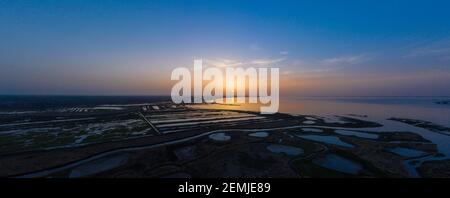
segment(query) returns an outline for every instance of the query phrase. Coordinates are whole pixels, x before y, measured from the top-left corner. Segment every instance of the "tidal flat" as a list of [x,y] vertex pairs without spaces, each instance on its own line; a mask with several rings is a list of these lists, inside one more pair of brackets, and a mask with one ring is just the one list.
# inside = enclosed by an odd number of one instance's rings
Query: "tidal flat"
[[51,107],[23,111],[11,110],[0,114],[0,177],[162,177],[210,177],[214,178],[235,177],[287,177],[291,178],[312,177],[448,177],[450,149],[450,138],[447,133],[448,127],[428,121],[404,118],[376,119],[370,116],[351,115],[325,116],[321,115],[280,113],[267,115],[247,110],[241,110],[227,106],[223,108],[207,108],[203,105],[179,105],[164,100],[142,103],[75,105]]

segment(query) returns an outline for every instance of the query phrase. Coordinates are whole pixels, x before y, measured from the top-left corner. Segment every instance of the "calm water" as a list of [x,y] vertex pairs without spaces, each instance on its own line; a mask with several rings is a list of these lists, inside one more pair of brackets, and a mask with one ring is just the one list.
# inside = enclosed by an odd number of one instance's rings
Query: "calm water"
[[354,146],[345,142],[341,141],[339,138],[339,137],[332,136],[314,135],[298,135],[298,137],[302,138],[319,142],[327,143],[328,144],[332,144],[344,147],[353,148]]
[[[364,115],[378,119],[387,119],[393,117],[397,117],[424,120],[434,122],[443,125],[450,126],[450,105],[440,104],[435,103],[439,101],[449,101],[450,97],[346,97],[304,97],[300,98],[281,98],[279,111],[284,113],[325,116],[336,115],[350,115],[348,114]],[[259,104],[226,105],[215,104],[213,105],[205,105],[204,108],[233,109],[259,111]]]
[[358,164],[348,159],[339,156],[334,154],[329,154],[325,156],[325,157],[314,160],[313,163],[326,168],[331,169],[350,174],[356,174],[362,169],[361,165]]
[[333,132],[337,133],[341,135],[350,136],[354,136],[362,138],[373,139],[377,139],[378,137],[378,135],[377,134],[373,134],[361,132],[359,132],[348,130],[336,130]]
[[280,106],[280,111],[290,113],[297,113],[317,115],[341,115],[352,114],[365,115],[380,119],[386,119],[392,117],[400,117],[405,118],[426,120],[440,124],[450,126],[450,105],[436,104],[436,102],[444,100],[450,100],[450,97],[364,97],[356,97],[342,98],[344,97],[328,98],[317,97],[315,98],[305,98],[289,99],[283,100]]

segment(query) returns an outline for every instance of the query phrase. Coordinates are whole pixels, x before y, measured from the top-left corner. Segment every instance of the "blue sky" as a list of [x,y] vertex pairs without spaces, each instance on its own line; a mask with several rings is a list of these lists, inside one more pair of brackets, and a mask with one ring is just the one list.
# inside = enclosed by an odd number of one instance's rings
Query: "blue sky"
[[170,73],[173,68],[182,66],[191,67],[194,58],[203,58],[206,64],[217,65],[279,66],[282,73],[281,85],[284,95],[450,95],[450,14],[448,1],[341,1],[142,1],[106,1],[84,0],[50,1],[0,0],[0,94],[168,94],[170,90]]

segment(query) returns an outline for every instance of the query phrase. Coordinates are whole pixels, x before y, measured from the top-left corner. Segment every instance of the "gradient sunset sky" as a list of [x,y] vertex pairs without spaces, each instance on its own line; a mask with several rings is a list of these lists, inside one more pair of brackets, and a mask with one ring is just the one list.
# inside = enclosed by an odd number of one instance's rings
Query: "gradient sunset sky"
[[0,94],[138,95],[169,95],[172,83],[170,79],[171,70],[177,67],[192,67],[194,59],[202,58],[208,66],[238,66],[279,67],[281,74],[281,94],[295,96],[450,96],[450,1],[444,1],[173,1],[63,0],[0,0]]

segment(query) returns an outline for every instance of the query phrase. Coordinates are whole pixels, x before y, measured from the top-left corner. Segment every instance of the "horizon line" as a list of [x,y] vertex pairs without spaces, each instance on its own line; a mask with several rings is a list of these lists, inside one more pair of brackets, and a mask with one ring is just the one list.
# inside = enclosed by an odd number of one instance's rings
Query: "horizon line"
[[[65,97],[71,96],[74,97],[171,97],[170,95],[152,94],[0,94],[0,97],[5,96],[51,96],[60,97],[58,96]],[[351,95],[347,96],[343,95],[337,96],[338,95],[320,96],[316,95],[306,96],[295,96],[292,95],[288,96],[282,96],[287,98],[304,97],[314,97],[318,98],[323,97],[321,98],[334,97],[393,97],[391,98],[400,97],[450,97],[450,95],[358,95],[360,96]]]

